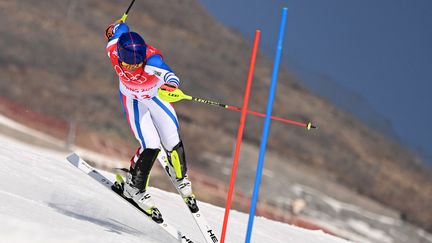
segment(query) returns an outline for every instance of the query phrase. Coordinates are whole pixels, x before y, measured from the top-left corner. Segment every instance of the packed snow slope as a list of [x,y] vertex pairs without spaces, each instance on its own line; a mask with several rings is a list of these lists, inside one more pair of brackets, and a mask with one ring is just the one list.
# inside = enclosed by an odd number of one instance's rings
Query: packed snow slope
[[[31,146],[4,136],[0,135],[0,158],[1,162],[0,171],[0,229],[1,241],[10,243],[19,242],[45,243],[80,242],[113,242],[117,243],[124,242],[130,243],[137,242],[175,242],[170,236],[143,216],[121,199],[67,162],[64,154]],[[307,242],[314,243],[347,242],[319,231],[310,231],[262,218],[257,218],[254,223],[253,242]],[[195,242],[204,242],[191,216],[178,195],[151,188],[155,200],[167,221],[191,238]],[[243,242],[248,219],[246,214],[233,211],[230,216],[227,238],[227,242]],[[224,209],[200,202],[201,209],[216,232],[220,234]],[[112,174],[106,173],[112,178]]]

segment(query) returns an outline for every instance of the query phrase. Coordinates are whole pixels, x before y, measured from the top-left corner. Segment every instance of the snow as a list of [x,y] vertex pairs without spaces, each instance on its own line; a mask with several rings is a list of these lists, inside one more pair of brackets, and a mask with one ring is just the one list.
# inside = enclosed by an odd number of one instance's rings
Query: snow
[[[75,168],[66,161],[67,154],[37,147],[0,135],[0,175],[1,179],[0,188],[0,242],[14,243],[19,242],[45,243],[72,242],[114,242],[118,243],[123,242],[131,243],[138,242],[176,242],[156,225],[140,214],[121,199],[86,175]],[[311,243],[348,242],[342,239],[326,234],[321,231],[311,231],[263,218],[258,216],[254,222],[252,242],[264,242],[283,243],[288,242]],[[180,230],[195,242],[204,242],[202,237],[191,216],[178,195],[153,188],[149,189],[164,216],[165,220]],[[226,242],[243,242],[247,225],[248,215],[232,210],[229,220]],[[219,236],[225,209],[199,201],[199,206]],[[106,176],[113,177],[113,175],[106,172]]]
[[385,233],[385,232],[372,228],[367,224],[364,222],[357,220],[353,219],[349,219],[347,223],[349,225],[354,229],[359,232],[365,234],[374,239],[380,242],[385,243],[389,243],[393,242],[392,238],[388,237]]
[[294,184],[293,189],[297,195],[301,195],[303,192],[307,192],[308,194],[315,195],[319,196],[320,200],[324,201],[328,205],[335,211],[339,213],[343,211],[350,211],[355,213],[382,223],[382,224],[395,225],[399,225],[401,224],[400,220],[370,212],[361,208],[357,206],[339,201],[324,194],[312,188],[302,185]]

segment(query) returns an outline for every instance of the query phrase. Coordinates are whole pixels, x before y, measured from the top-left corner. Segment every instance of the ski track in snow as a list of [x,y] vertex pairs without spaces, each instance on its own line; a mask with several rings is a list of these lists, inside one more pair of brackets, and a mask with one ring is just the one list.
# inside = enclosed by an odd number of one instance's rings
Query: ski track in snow
[[[162,230],[136,211],[121,199],[86,175],[70,165],[65,158],[67,154],[36,147],[0,135],[0,160],[2,164],[0,171],[1,180],[0,189],[0,228],[1,242],[13,243],[18,242],[39,242],[44,243],[57,242],[113,242],[117,243],[122,242],[128,243],[141,242],[176,242]],[[275,243],[296,242],[313,243],[348,242],[342,239],[337,238],[319,231],[310,231],[260,217],[257,217],[254,224],[252,242],[271,242]],[[150,191],[167,221],[180,230],[195,242],[204,242],[203,238],[179,195],[165,192],[151,186]],[[248,215],[232,210],[229,221],[226,242],[243,242],[246,230]],[[217,234],[220,235],[224,209],[202,202],[198,202],[200,207]],[[103,172],[109,179],[115,176],[107,172]]]

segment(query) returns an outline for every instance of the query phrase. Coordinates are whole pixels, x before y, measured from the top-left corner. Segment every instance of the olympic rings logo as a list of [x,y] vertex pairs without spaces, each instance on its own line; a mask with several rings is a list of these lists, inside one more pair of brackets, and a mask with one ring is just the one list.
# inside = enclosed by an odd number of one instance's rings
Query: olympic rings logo
[[119,65],[115,65],[115,67],[114,68],[117,74],[120,78],[121,80],[125,82],[129,82],[140,85],[141,84],[145,83],[147,81],[147,77],[139,73],[135,75],[128,71],[123,70]]

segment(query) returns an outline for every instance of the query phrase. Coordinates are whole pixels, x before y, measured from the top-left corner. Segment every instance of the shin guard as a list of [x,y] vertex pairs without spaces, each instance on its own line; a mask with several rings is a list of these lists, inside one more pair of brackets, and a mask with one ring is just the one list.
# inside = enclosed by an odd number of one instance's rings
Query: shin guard
[[160,149],[144,149],[144,150],[140,155],[132,170],[131,171],[132,177],[132,181],[135,187],[139,189],[141,191],[147,188],[148,183],[150,175],[150,172],[155,161],[160,151]]
[[183,179],[186,175],[187,169],[185,155],[184,148],[182,142],[180,141],[173,149],[173,150],[168,152],[167,154],[168,154],[169,161],[171,165],[174,169],[175,173],[177,179]]

